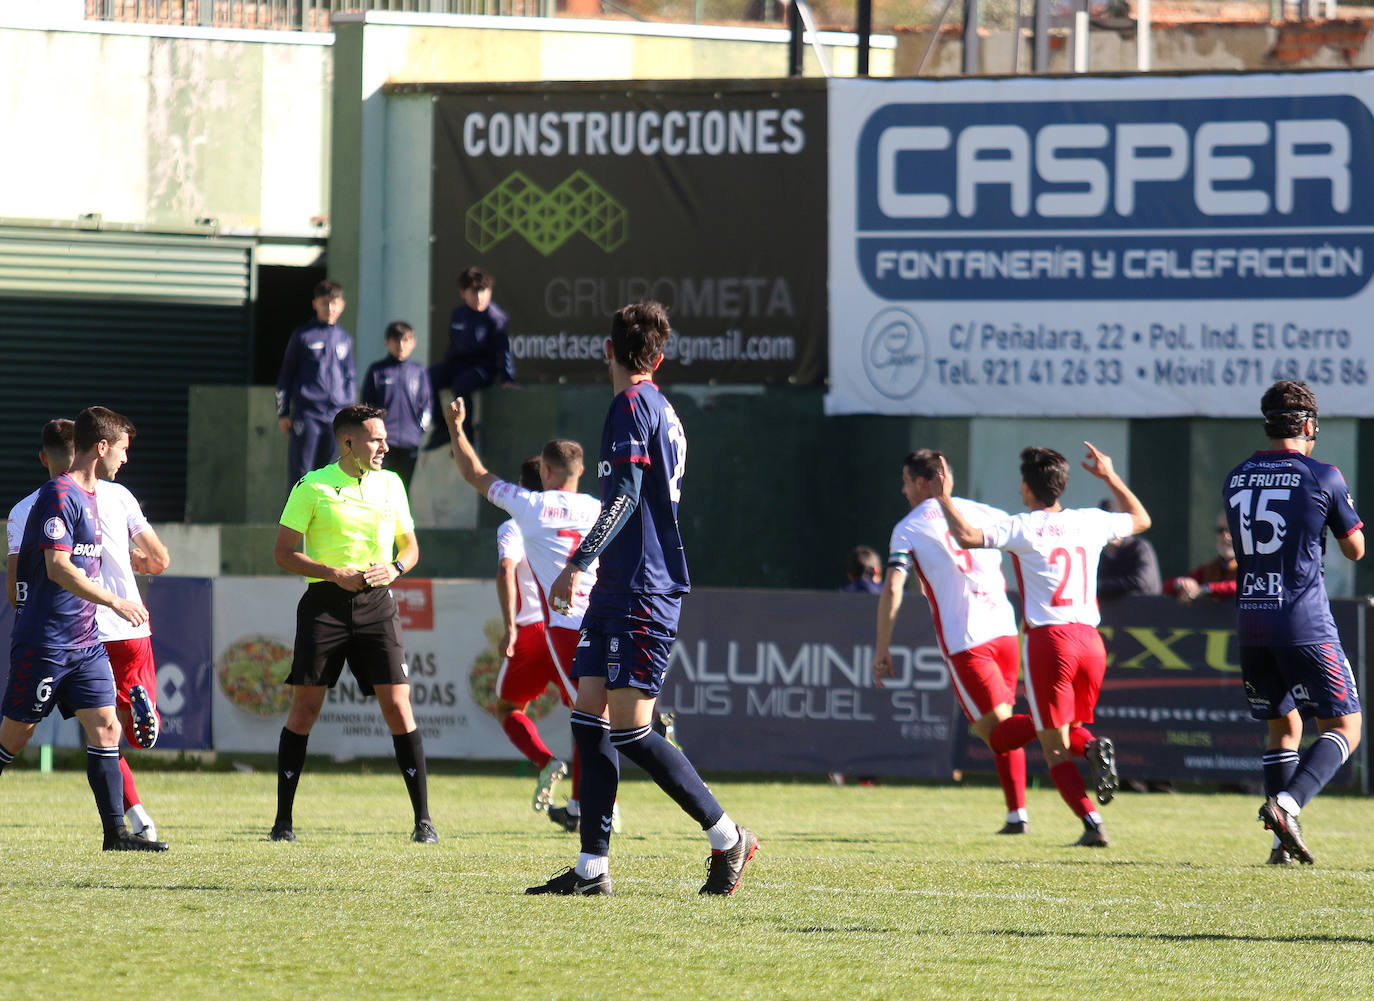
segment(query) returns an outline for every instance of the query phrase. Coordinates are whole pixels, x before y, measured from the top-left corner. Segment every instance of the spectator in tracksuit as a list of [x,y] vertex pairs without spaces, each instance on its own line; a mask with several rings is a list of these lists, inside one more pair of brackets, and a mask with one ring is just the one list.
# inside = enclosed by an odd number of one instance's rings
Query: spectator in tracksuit
[[384,459],[384,468],[397,472],[408,490],[425,431],[431,426],[432,394],[428,375],[424,366],[408,360],[415,347],[416,339],[411,326],[403,321],[393,321],[385,330],[385,340],[388,356],[369,366],[362,384],[361,402],[385,409],[388,441],[388,451]]
[[[504,388],[513,385],[516,377],[514,361],[507,333],[507,315],[492,300],[493,277],[479,267],[469,267],[459,275],[459,285],[463,301],[451,314],[449,330],[450,341],[443,360],[429,368],[434,403],[434,430],[426,449],[449,447],[448,426],[443,414],[440,390],[446,388],[464,400],[469,424],[473,413],[472,394],[499,381]],[[472,428],[465,423],[465,432],[471,438]]]
[[335,442],[332,427],[333,418],[340,409],[355,402],[356,370],[351,335],[336,323],[346,306],[342,285],[326,279],[315,286],[312,301],[316,318],[292,332],[286,348],[279,375],[276,396],[277,415],[282,433],[289,435],[288,466],[289,486],[293,486],[305,473],[330,463],[335,455]]

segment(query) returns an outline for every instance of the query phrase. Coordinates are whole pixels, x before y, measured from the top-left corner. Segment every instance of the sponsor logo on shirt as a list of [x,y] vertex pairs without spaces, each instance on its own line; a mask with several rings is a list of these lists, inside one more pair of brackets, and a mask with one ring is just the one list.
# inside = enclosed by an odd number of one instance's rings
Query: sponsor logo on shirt
[[66,534],[66,527],[64,522],[60,518],[54,517],[48,520],[44,526],[44,531],[48,538],[55,540],[63,538]]
[[99,557],[102,553],[102,545],[95,543],[79,543],[74,546],[72,551],[73,556],[84,557]]

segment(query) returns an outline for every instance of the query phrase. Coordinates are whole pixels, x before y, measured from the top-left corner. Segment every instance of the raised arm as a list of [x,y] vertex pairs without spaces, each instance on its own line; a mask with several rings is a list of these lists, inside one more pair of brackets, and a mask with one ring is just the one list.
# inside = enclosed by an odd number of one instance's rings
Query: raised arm
[[1147,530],[1151,524],[1150,515],[1116,472],[1110,456],[1096,448],[1090,442],[1084,441],[1087,454],[1081,465],[1088,472],[1104,482],[1112,494],[1120,511],[1132,515],[1132,534],[1138,534]]
[[984,548],[985,542],[983,530],[970,524],[953,503],[952,492],[953,479],[946,461],[941,455],[939,469],[936,475],[937,501],[943,510],[949,531],[961,549]]
[[466,408],[462,397],[453,400],[444,412],[450,430],[455,461],[461,474],[465,480],[485,497],[493,484],[499,481],[498,477],[485,468],[463,430],[463,424],[466,414]]

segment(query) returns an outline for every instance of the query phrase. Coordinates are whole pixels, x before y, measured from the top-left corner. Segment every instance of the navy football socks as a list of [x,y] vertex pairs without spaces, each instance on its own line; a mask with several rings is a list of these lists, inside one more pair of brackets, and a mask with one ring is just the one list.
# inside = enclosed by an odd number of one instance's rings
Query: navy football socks
[[122,779],[119,768],[119,745],[108,747],[87,745],[87,778],[94,794],[104,830],[108,831],[125,826],[122,789]]
[[1349,757],[1349,747],[1346,739],[1339,731],[1331,730],[1320,735],[1303,755],[1297,769],[1285,789],[1300,807],[1304,806],[1322,790]]
[[571,726],[574,743],[581,757],[581,769],[579,793],[581,850],[584,855],[608,856],[613,811],[619,782],[619,758],[609,739],[609,724],[602,717],[574,710],[571,715]]
[[1263,781],[1266,798],[1272,798],[1287,788],[1298,766],[1299,756],[1297,750],[1279,749],[1266,750],[1262,757]]
[[621,753],[644,769],[675,802],[704,829],[711,828],[725,813],[687,758],[672,744],[647,724],[639,728],[610,731],[610,743]]

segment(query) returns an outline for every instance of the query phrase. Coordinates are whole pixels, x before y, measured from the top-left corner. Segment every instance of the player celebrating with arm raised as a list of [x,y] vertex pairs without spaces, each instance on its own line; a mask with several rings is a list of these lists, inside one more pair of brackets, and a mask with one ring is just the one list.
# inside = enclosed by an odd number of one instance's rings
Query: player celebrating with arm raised
[[533,894],[591,895],[612,893],[608,857],[619,771],[618,750],[637,764],[706,831],[712,849],[702,894],[729,895],[737,888],[744,867],[759,847],[756,835],[732,822],[685,756],[651,726],[677,627],[681,599],[691,589],[677,516],[688,443],[680,419],[652,379],[671,331],[665,307],[653,301],[627,304],[615,313],[605,349],[615,396],[604,425],[599,465],[603,503],[598,520],[566,565],[547,597],[554,611],[571,609],[584,572],[599,558],[597,581],[592,589],[573,670],[579,688],[571,722],[574,740],[582,756],[581,853],[574,867],[527,891]]
[[[571,705],[575,689],[570,676],[590,586],[596,582],[594,569],[573,595],[570,608],[552,609],[544,600],[572,552],[597,521],[602,506],[596,498],[576,491],[583,468],[583,449],[577,442],[561,439],[547,441],[540,454],[538,475],[543,490],[532,490],[503,480],[485,468],[463,429],[467,405],[458,396],[445,412],[457,465],[465,480],[488,500],[513,515],[525,556],[541,596],[544,648],[534,656],[507,627],[506,663],[498,681],[498,712],[503,713],[502,726],[510,740],[541,772],[532,803],[535,811],[550,810],[555,784],[566,774],[567,766],[549,751],[523,709],[550,684],[556,684],[565,704]],[[580,770],[574,747],[573,817],[577,816]],[[537,634],[527,632],[526,636],[538,640]],[[563,808],[564,827],[569,813]]]
[[[930,606],[938,642],[948,664],[955,693],[975,732],[987,743],[996,724],[1012,716],[1020,657],[1015,615],[1007,598],[1000,553],[958,548],[950,534],[937,498],[941,452],[924,448],[908,454],[903,463],[901,491],[912,509],[892,530],[886,574],[879,601],[873,671],[877,687],[894,673],[890,645],[908,574],[915,570]],[[1025,756],[1022,747],[996,754],[995,764],[1007,807],[1006,822],[998,834],[1023,834],[1029,829],[1025,797]],[[956,497],[954,503],[972,524],[985,525],[1006,519],[1006,511]]]
[[[1105,647],[1097,630],[1100,614],[1096,598],[1097,563],[1102,548],[1112,539],[1145,531],[1150,526],[1149,514],[1115,471],[1110,457],[1087,442],[1083,468],[1106,484],[1121,511],[1112,513],[1097,508],[1065,509],[1058,502],[1069,481],[1069,463],[1058,451],[1032,446],[1021,451],[1021,496],[1029,511],[981,528],[970,523],[954,503],[948,465],[941,459],[937,497],[954,540],[963,548],[998,548],[1012,553],[1021,588],[1027,637],[1026,687],[1034,731],[1040,740],[1054,784],[1085,829],[1077,845],[1104,848],[1109,842],[1100,816],[1087,798],[1084,782],[1070,756],[1071,730],[1091,721],[1105,670]],[[1091,742],[1087,756],[1097,774],[1098,802],[1107,803],[1116,784],[1114,749],[1105,737]],[[1013,716],[997,724],[989,742],[996,750],[1025,744],[1031,739],[1024,717]]]
[[[1229,473],[1222,489],[1230,533],[1236,544],[1238,631],[1242,677],[1253,717],[1267,722],[1268,741],[1263,763],[1266,800],[1258,815],[1278,840],[1269,862],[1287,864],[1280,847],[1304,864],[1313,862],[1297,819],[1302,808],[1320,792],[1360,743],[1362,710],[1354,677],[1336,630],[1324,584],[1325,532],[1331,528],[1343,556],[1357,562],[1366,552],[1361,522],[1341,471],[1311,458],[1318,432],[1317,400],[1305,382],[1279,381],[1260,400],[1270,447],[1256,453]],[[1320,735],[1299,758],[1302,716],[1315,716]]]

